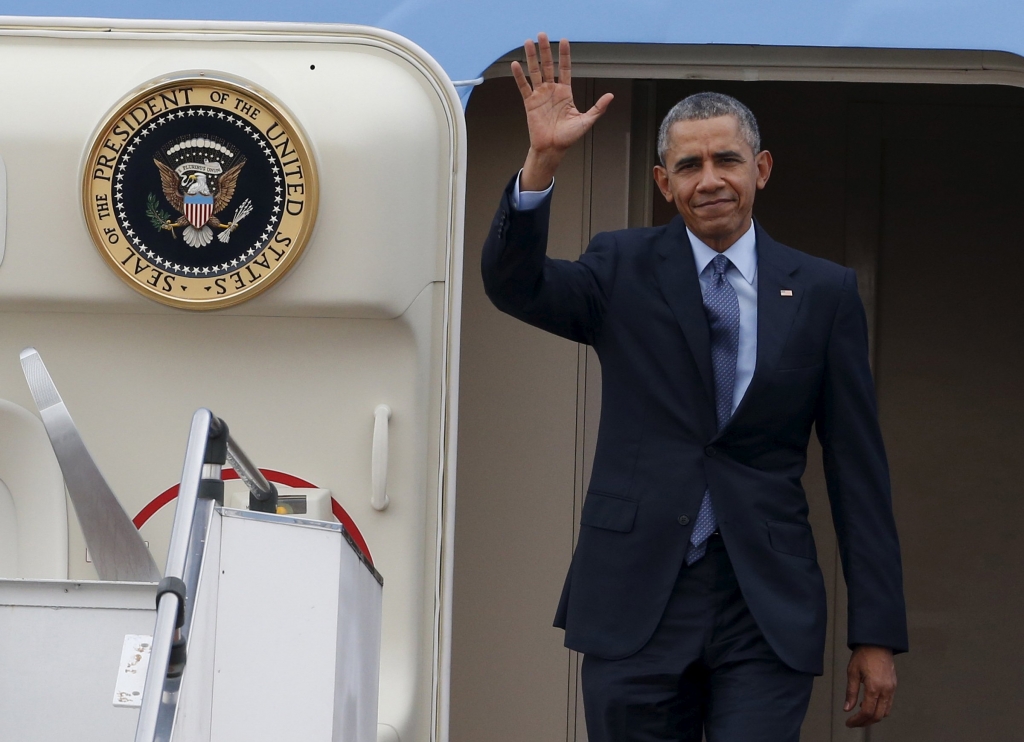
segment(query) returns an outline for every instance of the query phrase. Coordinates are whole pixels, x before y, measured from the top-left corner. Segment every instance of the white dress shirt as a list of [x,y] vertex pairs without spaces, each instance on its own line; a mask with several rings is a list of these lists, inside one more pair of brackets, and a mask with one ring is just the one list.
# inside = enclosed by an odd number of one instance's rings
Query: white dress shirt
[[520,182],[522,171],[521,169],[515,183],[512,194],[512,201],[513,207],[517,210],[528,211],[537,207],[543,200],[548,195],[552,192],[554,185],[554,178],[550,186],[543,191],[520,191]]

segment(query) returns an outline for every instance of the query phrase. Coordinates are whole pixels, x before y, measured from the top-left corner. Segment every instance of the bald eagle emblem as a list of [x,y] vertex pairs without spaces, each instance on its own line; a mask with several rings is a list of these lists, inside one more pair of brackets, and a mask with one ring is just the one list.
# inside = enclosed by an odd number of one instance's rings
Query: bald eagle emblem
[[215,235],[221,243],[228,243],[232,233],[253,208],[251,200],[247,198],[237,207],[231,220],[224,224],[218,216],[232,201],[242,169],[246,163],[245,157],[218,137],[200,135],[183,137],[168,143],[157,152],[153,160],[159,172],[163,195],[167,202],[180,215],[173,220],[161,208],[156,196],[150,194],[147,204],[147,215],[156,229],[169,231],[176,238],[176,229],[181,228],[181,237],[190,247],[199,248],[209,245],[214,237],[214,229],[222,230]]

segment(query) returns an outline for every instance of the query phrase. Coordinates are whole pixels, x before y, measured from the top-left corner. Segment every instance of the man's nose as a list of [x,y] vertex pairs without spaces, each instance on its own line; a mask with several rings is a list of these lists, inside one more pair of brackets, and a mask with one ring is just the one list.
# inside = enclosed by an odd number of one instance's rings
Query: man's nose
[[724,182],[718,174],[713,162],[709,162],[704,165],[701,172],[701,176],[697,186],[698,191],[712,191],[717,190],[723,186]]

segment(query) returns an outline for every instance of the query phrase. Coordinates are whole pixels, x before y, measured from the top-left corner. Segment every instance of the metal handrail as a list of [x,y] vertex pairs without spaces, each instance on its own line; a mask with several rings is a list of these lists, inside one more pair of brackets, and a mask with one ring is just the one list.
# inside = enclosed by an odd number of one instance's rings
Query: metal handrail
[[[175,645],[187,640],[191,622],[191,601],[182,601],[183,596],[171,590],[164,590],[165,584],[176,579],[184,586],[184,595],[194,597],[203,556],[202,551],[190,553],[194,535],[205,535],[213,501],[200,502],[199,491],[204,475],[214,475],[212,470],[204,471],[208,440],[214,418],[210,410],[200,409],[193,416],[182,474],[163,581],[157,597],[157,613],[150,658],[135,738],[136,742],[169,741],[180,685],[180,674],[171,667],[171,653]],[[179,624],[179,615],[184,615],[185,620]]]
[[[265,512],[276,512],[278,492],[275,486],[267,480],[257,466],[253,464],[245,453],[234,440],[228,431],[227,440],[227,461],[238,474],[240,479],[248,488],[250,492],[250,500],[249,509]],[[214,422],[215,429],[222,422],[216,418]]]
[[170,742],[192,627],[196,596],[214,507],[223,501],[222,466],[229,461],[250,490],[250,508],[255,499],[260,505],[257,509],[276,508],[277,492],[231,437],[226,424],[207,409],[200,409],[193,416],[183,468],[164,577],[157,591],[157,613],[150,658],[136,733],[135,742]]

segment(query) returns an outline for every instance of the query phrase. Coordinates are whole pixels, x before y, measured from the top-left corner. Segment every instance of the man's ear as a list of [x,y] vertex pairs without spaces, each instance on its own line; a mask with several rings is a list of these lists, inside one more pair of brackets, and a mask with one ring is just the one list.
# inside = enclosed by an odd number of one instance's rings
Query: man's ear
[[656,183],[667,202],[672,203],[674,198],[669,186],[669,177],[666,169],[660,165],[655,165],[653,169],[653,176]]
[[759,190],[764,188],[769,180],[773,164],[773,159],[771,154],[768,150],[763,150],[755,156],[755,165],[758,171],[757,186]]

